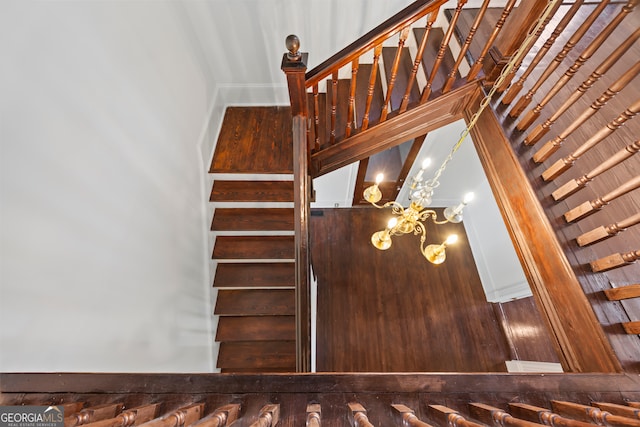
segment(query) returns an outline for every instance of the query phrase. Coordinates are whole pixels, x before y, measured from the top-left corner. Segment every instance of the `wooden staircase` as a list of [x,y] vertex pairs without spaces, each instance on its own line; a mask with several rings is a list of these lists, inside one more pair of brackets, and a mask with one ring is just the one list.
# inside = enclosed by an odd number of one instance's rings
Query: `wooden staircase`
[[[210,231],[216,236],[212,257],[217,263],[213,286],[218,291],[214,314],[219,317],[215,340],[220,343],[217,366],[222,372],[291,372],[296,370],[295,353],[295,308],[293,210],[293,183],[291,179],[274,179],[271,174],[286,172],[286,161],[287,147],[279,150],[279,144],[288,139],[264,131],[274,129],[274,123],[289,116],[287,109],[258,107],[254,108],[229,108],[216,147],[211,169],[215,172],[210,200],[215,208]],[[253,131],[240,136],[234,130],[239,122],[244,124],[248,120],[257,124]],[[254,157],[270,155],[260,151],[270,148],[277,153],[265,158],[276,159],[271,167],[269,163]]]

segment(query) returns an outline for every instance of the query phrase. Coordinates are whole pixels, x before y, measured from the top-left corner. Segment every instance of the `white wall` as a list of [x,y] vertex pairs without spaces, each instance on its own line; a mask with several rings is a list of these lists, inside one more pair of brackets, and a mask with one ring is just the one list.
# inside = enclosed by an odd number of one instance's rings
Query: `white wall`
[[0,203],[0,371],[212,371],[209,293],[210,284],[207,271],[204,173],[198,147],[213,96],[216,81],[203,65],[203,57],[181,5],[170,2],[57,2],[3,1],[0,7]]

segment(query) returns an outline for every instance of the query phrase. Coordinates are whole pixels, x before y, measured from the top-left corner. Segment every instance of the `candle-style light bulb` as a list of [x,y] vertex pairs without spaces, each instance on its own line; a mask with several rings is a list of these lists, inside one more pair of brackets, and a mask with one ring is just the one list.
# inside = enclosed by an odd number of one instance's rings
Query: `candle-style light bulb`
[[387,229],[391,229],[395,227],[397,225],[397,221],[398,222],[396,217],[392,217],[388,222],[387,227]]
[[446,240],[440,245],[435,244],[429,245],[423,250],[423,254],[426,259],[430,262],[434,264],[440,264],[444,262],[446,258],[446,252],[445,250],[446,246],[457,242],[458,238],[457,234],[453,234],[448,236]]
[[466,193],[463,199],[463,204],[465,205],[471,202],[475,197],[474,193],[473,192],[469,192],[467,193]]
[[458,241],[458,237],[456,234],[452,234],[450,235],[449,235],[443,244],[444,245],[450,245],[455,243]]
[[380,173],[376,175],[375,181],[376,185],[378,185],[382,182],[384,178],[384,174]]

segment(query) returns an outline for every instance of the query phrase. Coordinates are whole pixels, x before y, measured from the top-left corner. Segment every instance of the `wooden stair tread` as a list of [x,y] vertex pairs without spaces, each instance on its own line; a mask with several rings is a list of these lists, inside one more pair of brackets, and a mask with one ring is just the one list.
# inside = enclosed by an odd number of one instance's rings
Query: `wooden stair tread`
[[[404,47],[402,51],[391,98],[392,111],[398,109],[400,106],[406,90],[413,65],[413,61],[408,48]],[[384,61],[385,73],[388,85],[390,80],[392,68],[397,49],[396,47],[383,47],[382,56]],[[418,86],[414,81],[410,94],[409,103],[417,103],[420,98],[420,94]]]
[[295,360],[296,350],[294,341],[250,341],[248,342],[224,342],[220,343],[220,347],[217,364],[218,368],[225,369],[239,369],[246,370],[271,368],[276,369],[288,368],[291,371],[295,371]]
[[293,202],[293,181],[248,181],[216,180],[213,184],[210,199],[211,202]]
[[292,119],[290,107],[278,106],[270,107],[227,107],[209,173],[263,173],[267,174],[286,173],[293,173],[293,164]]
[[216,208],[211,227],[212,231],[228,230],[239,231],[268,230],[288,230],[292,231],[294,228],[294,212],[293,208]]
[[221,316],[218,324],[216,336],[216,341],[221,342],[250,341],[272,341],[295,340],[295,316]]
[[295,290],[291,289],[243,289],[241,290],[220,290],[218,293],[214,314],[222,316],[290,316],[295,315]]
[[[434,27],[430,32],[422,59],[422,65],[428,80],[441,43],[444,37],[444,33],[441,27]],[[432,89],[433,93],[440,91],[447,79],[449,70],[452,70],[455,64],[455,60],[449,48],[447,48],[443,59],[432,84]],[[413,29],[416,39],[419,44],[425,32],[424,28],[419,27]],[[430,98],[434,98],[434,94]]]
[[295,263],[220,263],[217,267],[214,279],[213,287],[244,287],[295,286]]
[[213,259],[294,259],[294,236],[217,236],[213,253]]

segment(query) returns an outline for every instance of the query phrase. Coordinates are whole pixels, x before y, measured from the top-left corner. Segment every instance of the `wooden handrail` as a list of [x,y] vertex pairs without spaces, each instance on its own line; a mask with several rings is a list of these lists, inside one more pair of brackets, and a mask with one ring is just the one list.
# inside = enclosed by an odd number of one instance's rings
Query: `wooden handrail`
[[411,4],[388,19],[340,51],[306,73],[306,87],[311,87],[330,75],[333,71],[342,67],[376,46],[380,44],[399,31],[429,13],[437,9],[447,1],[444,0],[420,0]]

